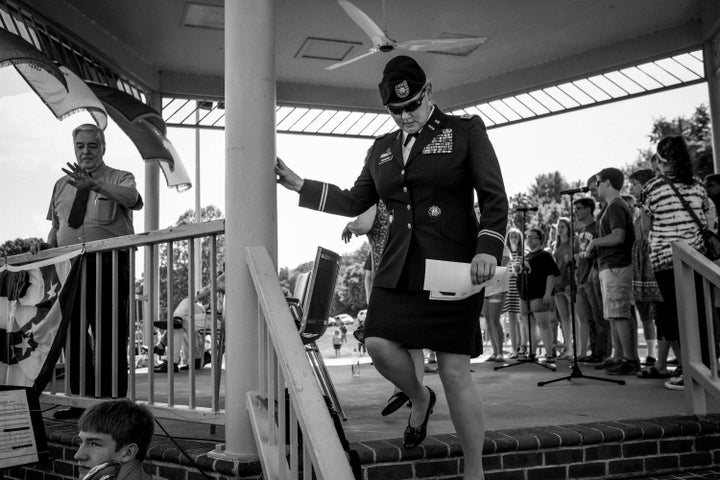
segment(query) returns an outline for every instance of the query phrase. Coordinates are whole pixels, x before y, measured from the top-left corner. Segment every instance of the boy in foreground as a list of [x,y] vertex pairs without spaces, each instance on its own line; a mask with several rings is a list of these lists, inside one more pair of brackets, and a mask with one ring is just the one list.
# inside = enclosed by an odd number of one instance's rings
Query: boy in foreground
[[114,478],[120,480],[157,480],[161,478],[146,473],[141,466],[145,458],[153,436],[154,426],[154,417],[148,409],[129,400],[125,399],[103,402],[95,405],[84,412],[78,422],[80,445],[74,457],[78,462],[81,476],[85,476],[92,468],[107,462],[117,462],[120,470]]

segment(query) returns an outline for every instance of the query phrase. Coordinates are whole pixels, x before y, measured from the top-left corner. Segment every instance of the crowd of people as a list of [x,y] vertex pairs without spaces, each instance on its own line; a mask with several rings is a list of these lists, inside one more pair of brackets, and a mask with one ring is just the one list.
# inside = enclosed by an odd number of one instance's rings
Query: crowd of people
[[[524,234],[516,229],[508,229],[506,247],[511,253],[510,280],[503,304],[508,333],[502,332],[502,322],[486,316],[487,333],[494,352],[486,361],[505,361],[503,345],[508,339],[512,349],[510,358],[522,358],[543,351],[542,361],[572,360],[575,354],[580,363],[604,370],[610,375],[634,375],[646,379],[664,379],[666,388],[683,390],[683,382],[672,252],[673,243],[683,241],[703,253],[702,229],[717,231],[716,202],[720,201],[720,174],[711,174],[702,181],[694,177],[687,144],[681,136],[669,136],[660,140],[650,168],[634,170],[627,177],[617,168],[606,168],[587,179],[586,190],[590,193],[573,199],[574,224],[566,217],[560,217],[555,226],[535,225]],[[638,322],[641,326],[647,352],[643,361],[639,358]],[[521,335],[525,324],[530,334],[530,340],[518,334],[518,322]],[[557,233],[546,241],[547,232]]]

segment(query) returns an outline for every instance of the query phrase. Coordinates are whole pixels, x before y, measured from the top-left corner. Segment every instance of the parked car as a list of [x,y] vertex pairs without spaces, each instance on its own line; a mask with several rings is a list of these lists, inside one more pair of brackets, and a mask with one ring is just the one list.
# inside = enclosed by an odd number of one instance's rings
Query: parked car
[[360,322],[364,322],[366,318],[367,313],[367,309],[362,309],[364,310],[360,310],[357,315],[357,320]]
[[335,325],[339,326],[342,324],[351,324],[355,321],[354,320],[350,315],[346,314],[339,314],[334,317],[335,321]]

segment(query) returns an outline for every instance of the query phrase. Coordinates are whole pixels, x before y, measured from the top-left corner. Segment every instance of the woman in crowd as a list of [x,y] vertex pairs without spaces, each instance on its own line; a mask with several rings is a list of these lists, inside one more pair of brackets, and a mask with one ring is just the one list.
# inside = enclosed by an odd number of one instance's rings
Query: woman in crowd
[[508,265],[508,288],[503,309],[503,313],[507,313],[509,334],[512,347],[512,352],[508,358],[514,359],[527,354],[527,326],[525,322],[521,322],[520,300],[518,294],[518,275],[522,262],[524,244],[522,232],[518,228],[511,227],[508,231],[506,238],[505,245],[510,254],[510,261]]
[[[556,240],[553,247],[552,254],[560,273],[555,279],[555,286],[554,284],[556,312],[561,324],[563,336],[562,352],[558,359],[567,359],[572,358],[572,322],[576,320],[571,318],[570,303],[570,270],[571,254],[578,251],[579,247],[576,236],[572,231],[570,221],[567,217],[562,217],[558,220],[556,229],[557,233]],[[575,242],[572,246],[570,242]]]
[[643,331],[647,347],[646,368],[638,372],[637,376],[641,378],[667,378],[670,374],[666,371],[660,371],[655,367],[657,352],[656,325],[658,309],[663,307],[659,303],[663,300],[650,263],[649,231],[643,227],[642,206],[639,201],[642,197],[642,191],[644,187],[657,174],[651,169],[641,169],[631,173],[629,177],[630,189],[636,200],[634,214],[635,240],[632,253],[633,265],[633,297],[637,313],[643,327]]
[[[673,266],[672,243],[683,241],[699,251],[705,251],[700,228],[685,207],[671,185],[676,188],[695,214],[705,226],[715,220],[706,218],[710,208],[709,198],[703,184],[693,176],[691,158],[683,136],[670,136],[662,139],[657,145],[657,161],[662,174],[648,181],[643,188],[642,197],[644,217],[643,228],[650,230],[650,262],[664,301],[663,308],[659,309],[657,319],[658,355],[655,367],[657,372],[667,373],[667,358],[671,347],[680,363],[679,322],[677,314],[676,291]],[[667,388],[675,390],[684,390],[681,363],[671,377],[665,384]]]

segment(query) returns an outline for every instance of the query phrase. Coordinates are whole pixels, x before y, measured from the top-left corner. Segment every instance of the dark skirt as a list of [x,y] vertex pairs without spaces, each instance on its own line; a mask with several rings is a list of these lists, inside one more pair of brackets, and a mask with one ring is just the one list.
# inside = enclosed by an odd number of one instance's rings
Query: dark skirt
[[365,325],[365,337],[378,337],[401,343],[405,348],[427,348],[435,351],[468,355],[476,357],[482,354],[482,339],[479,320],[484,296],[480,293],[459,301],[430,300],[428,291],[404,291],[377,287],[372,289]]

